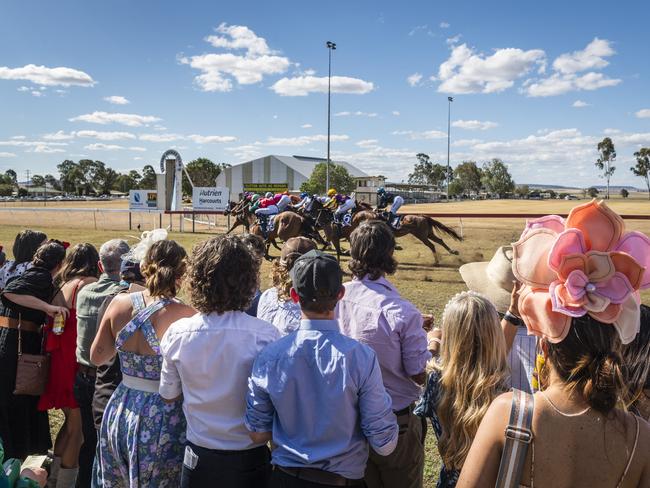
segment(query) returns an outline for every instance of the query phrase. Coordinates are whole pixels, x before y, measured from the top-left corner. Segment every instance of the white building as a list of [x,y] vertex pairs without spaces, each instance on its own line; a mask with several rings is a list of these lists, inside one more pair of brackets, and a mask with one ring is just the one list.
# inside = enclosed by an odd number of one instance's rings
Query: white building
[[[258,185],[254,191],[263,191],[263,185],[269,185],[268,190],[288,189],[290,191],[298,191],[303,182],[308,180],[317,164],[326,162],[326,159],[301,156],[291,156],[270,155],[235,165],[222,171],[217,179],[217,186],[224,186],[230,188],[231,200],[244,191],[244,187],[250,188],[254,185]],[[333,164],[344,166],[353,177],[357,178],[368,177],[366,173],[344,161],[332,161]]]

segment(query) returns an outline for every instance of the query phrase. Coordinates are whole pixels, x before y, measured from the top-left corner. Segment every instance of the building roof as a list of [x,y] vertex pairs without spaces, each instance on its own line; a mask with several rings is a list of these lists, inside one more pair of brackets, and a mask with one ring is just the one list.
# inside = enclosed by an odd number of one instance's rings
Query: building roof
[[[291,156],[273,155],[269,155],[274,157],[295,171],[309,178],[317,164],[326,162],[326,158],[319,158],[295,155]],[[338,161],[330,160],[334,164],[341,165],[347,169],[351,176],[356,177],[368,177],[368,174],[352,165],[344,161]]]

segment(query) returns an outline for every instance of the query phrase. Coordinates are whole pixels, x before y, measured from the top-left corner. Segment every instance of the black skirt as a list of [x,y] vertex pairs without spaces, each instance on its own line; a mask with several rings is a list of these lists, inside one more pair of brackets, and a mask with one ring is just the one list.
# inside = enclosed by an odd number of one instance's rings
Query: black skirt
[[[5,459],[14,458],[22,459],[32,454],[45,454],[52,445],[47,412],[39,412],[37,408],[39,396],[14,395],[18,353],[18,333],[17,329],[0,328],[0,433],[5,453]],[[41,350],[42,335],[35,332],[28,332],[22,331],[22,342],[23,352],[30,354],[39,354]]]

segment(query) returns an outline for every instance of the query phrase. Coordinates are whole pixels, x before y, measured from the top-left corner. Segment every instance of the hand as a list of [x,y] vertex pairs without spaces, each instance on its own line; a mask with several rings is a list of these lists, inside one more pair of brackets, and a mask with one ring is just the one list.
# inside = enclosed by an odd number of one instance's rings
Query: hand
[[423,329],[428,332],[432,330],[434,323],[434,316],[431,314],[422,314],[423,323],[422,326]]
[[20,477],[29,479],[37,482],[40,487],[45,487],[47,481],[48,475],[46,470],[42,468],[26,468],[21,471]]
[[520,317],[518,308],[518,304],[521,288],[521,283],[515,280],[513,283],[513,288],[511,294],[511,299],[510,304],[508,310],[509,312],[517,317]]
[[442,335],[442,329],[436,327],[427,333],[428,348],[434,355],[438,354],[441,347]]
[[48,305],[47,309],[45,311],[48,316],[53,317],[57,314],[59,314],[63,315],[64,320],[67,320],[69,314],[69,310],[67,308],[60,306],[52,305]]

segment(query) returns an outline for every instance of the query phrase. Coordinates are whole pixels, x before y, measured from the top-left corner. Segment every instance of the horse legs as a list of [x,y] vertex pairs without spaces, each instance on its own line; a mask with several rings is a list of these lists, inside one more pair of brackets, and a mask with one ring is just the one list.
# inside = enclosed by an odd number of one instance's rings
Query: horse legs
[[435,247],[433,243],[431,243],[427,237],[416,234],[413,235],[424,244],[432,251],[434,258],[434,266],[437,266],[439,263],[439,258]]
[[458,251],[454,250],[447,246],[447,244],[439,237],[434,234],[433,229],[428,236],[428,240],[429,239],[433,240],[436,243],[440,245],[447,250],[450,254],[454,255],[458,255],[459,253]]
[[269,252],[271,241],[267,240],[266,243],[265,258],[267,261],[271,261],[272,259],[269,253]]
[[277,250],[281,250],[281,249],[278,245],[274,237],[270,241],[270,242]]

